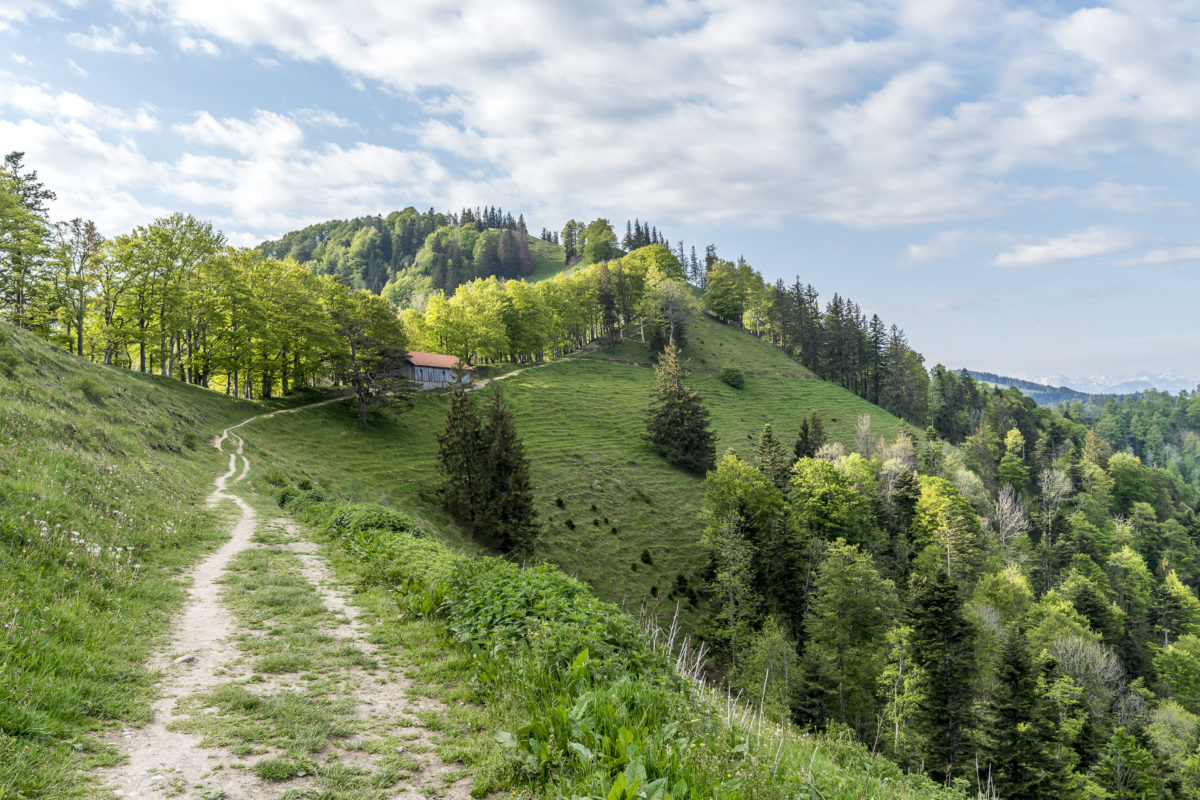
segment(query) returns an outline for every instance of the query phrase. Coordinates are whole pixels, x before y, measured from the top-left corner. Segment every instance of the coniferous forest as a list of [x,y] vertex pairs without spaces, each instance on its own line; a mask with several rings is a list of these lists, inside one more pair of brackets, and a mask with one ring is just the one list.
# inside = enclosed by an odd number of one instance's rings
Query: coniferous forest
[[[837,293],[824,302],[804,280],[770,283],[743,259],[726,260],[709,244],[702,255],[639,219],[626,223],[623,239],[605,218],[530,235],[523,216],[489,206],[446,213],[413,210],[313,225],[253,249],[233,248],[213,225],[184,214],[167,215],[107,240],[86,220],[54,221],[46,211],[53,192],[16,151],[0,173],[0,303],[5,321],[85,361],[172,379],[236,398],[263,400],[333,387],[350,395],[359,423],[402,417],[413,392],[398,370],[408,350],[446,353],[475,368],[535,367],[586,351],[619,363],[617,348],[634,342],[655,358],[657,385],[644,399],[644,451],[694,476],[702,508],[694,521],[695,581],[671,591],[705,650],[706,680],[771,721],[858,742],[872,754],[966,795],[1006,798],[1194,798],[1200,788],[1200,391],[1109,399],[1102,407],[1041,408],[1018,389],[990,386],[941,365],[927,366],[899,328]],[[540,525],[521,426],[496,384],[487,400],[460,388],[446,393],[445,426],[436,442],[440,501],[463,536],[514,561],[536,560],[549,529]],[[806,371],[805,380],[828,381],[903,420],[895,436],[881,436],[864,413],[852,437],[832,438],[820,413],[780,407],[771,426],[736,432],[753,440],[753,454],[717,451],[710,417],[683,350],[702,322],[733,327],[754,346],[776,348]],[[530,786],[557,787],[553,764],[532,754],[523,774]],[[533,283],[535,258],[554,247],[557,271]],[[10,377],[21,365],[10,349],[0,348],[0,371]],[[720,378],[735,389],[755,378],[730,367]],[[463,568],[447,585],[466,592],[470,570]]]

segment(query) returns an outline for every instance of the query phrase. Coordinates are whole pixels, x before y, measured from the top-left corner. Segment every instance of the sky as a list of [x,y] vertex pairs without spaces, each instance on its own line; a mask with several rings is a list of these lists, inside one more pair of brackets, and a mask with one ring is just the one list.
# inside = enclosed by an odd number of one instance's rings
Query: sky
[[836,292],[901,328],[927,361],[1024,377],[1153,374],[1200,377],[1200,225],[1200,4],[1170,0],[1085,4],[980,0],[691,1],[385,0],[2,0],[0,21],[0,149],[20,151],[58,197],[50,209],[55,219],[91,218],[110,236],[178,210],[215,222],[233,244],[249,246],[311,223],[413,207],[447,210],[495,204],[524,214],[532,232],[606,216],[623,235],[625,219],[640,218],[700,251],[711,241],[724,258],[743,256],[768,279],[812,283],[826,300]]

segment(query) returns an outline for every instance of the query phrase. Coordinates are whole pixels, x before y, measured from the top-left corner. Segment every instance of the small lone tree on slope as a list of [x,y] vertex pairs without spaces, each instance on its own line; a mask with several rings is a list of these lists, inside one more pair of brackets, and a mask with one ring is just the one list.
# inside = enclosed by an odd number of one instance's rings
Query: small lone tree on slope
[[538,530],[528,463],[510,411],[503,401],[500,386],[493,385],[493,400],[483,435],[486,446],[486,493],[477,522],[478,531],[496,543],[505,554],[524,555],[531,553],[536,542]]
[[439,437],[438,471],[441,478],[443,508],[473,535],[493,544],[506,554],[527,555],[534,549],[538,533],[528,463],[510,411],[503,401],[499,387],[495,388],[491,407],[486,422],[482,422],[474,397],[459,384],[452,393],[444,431]]
[[445,510],[459,523],[474,532],[481,499],[485,486],[485,462],[487,453],[478,411],[473,394],[466,392],[462,382],[458,382],[452,392],[444,431],[438,438],[439,447],[438,470],[442,483],[442,503]]
[[664,458],[675,464],[695,472],[705,472],[715,465],[715,439],[709,427],[709,416],[698,394],[684,383],[690,372],[681,360],[678,347],[672,341],[662,353],[656,366],[656,398],[649,410],[645,437]]

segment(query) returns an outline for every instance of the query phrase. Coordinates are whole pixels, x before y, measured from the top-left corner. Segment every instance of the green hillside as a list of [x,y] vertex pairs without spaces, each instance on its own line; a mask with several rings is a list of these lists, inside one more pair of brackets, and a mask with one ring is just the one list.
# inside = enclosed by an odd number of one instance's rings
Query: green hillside
[[0,797],[73,797],[73,764],[110,761],[114,752],[90,736],[108,720],[131,724],[147,718],[154,677],[138,668],[186,595],[174,577],[224,537],[216,514],[201,503],[226,461],[207,442],[224,427],[263,409],[261,404],[233,400],[176,380],[94,365],[0,324],[0,364],[13,363],[12,375],[0,370],[0,438],[4,454],[0,475],[0,617],[5,622],[0,641]]
[[[612,357],[649,364],[650,354],[640,343],[626,339],[612,356],[605,350],[526,370],[503,379],[504,396],[514,413],[531,465],[539,515],[545,530],[542,556],[593,585],[602,597],[634,604],[664,599],[680,573],[690,577],[705,561],[697,546],[700,527],[701,478],[671,466],[654,453],[641,437],[654,383],[653,369],[604,360]],[[349,500],[397,505],[445,530],[450,526],[439,505],[435,467],[438,434],[444,425],[445,395],[418,395],[413,409],[360,430],[345,407],[331,406],[305,415],[265,419],[250,447],[258,449],[260,460],[295,478],[307,478]],[[698,320],[684,354],[703,369],[692,378],[710,412],[719,454],[731,448],[743,456],[752,456],[761,428],[769,421],[789,450],[801,419],[817,411],[825,422],[830,438],[851,444],[858,415],[871,414],[874,433],[892,439],[903,422],[839,387],[810,377],[805,369],[766,342],[712,320]],[[741,391],[724,384],[714,372],[728,364],[744,364],[748,375]],[[652,564],[641,562],[642,550],[648,548]],[[478,399],[485,403],[491,389],[483,388]]]
[[[228,460],[206,444],[224,427],[281,405],[236,400],[168,378],[92,364],[0,326],[0,367],[13,364],[12,375],[0,371],[0,432],[7,456],[0,477],[0,617],[7,619],[0,664],[0,795],[36,798],[93,797],[88,768],[117,762],[121,752],[99,737],[106,728],[148,721],[156,676],[142,668],[187,594],[177,577],[226,538],[225,510],[210,510],[200,502]],[[511,374],[503,385],[526,442],[547,534],[544,555],[633,611],[657,589],[661,598],[678,572],[688,574],[703,560],[696,548],[700,479],[668,466],[641,442],[642,414],[649,401],[654,372],[647,367],[609,363],[593,354]],[[447,401],[445,395],[424,394],[410,411],[387,415],[361,430],[346,403],[256,421],[246,444],[259,506],[284,482],[303,485],[305,479],[355,502],[382,500],[425,519],[428,528],[460,553],[477,554],[480,548],[457,536],[438,507],[434,457]],[[772,421],[785,432],[814,408],[830,420],[832,433],[846,436],[857,413],[874,413],[880,432],[891,436],[898,422],[834,386],[802,377],[786,360],[775,364],[770,345],[710,321],[700,321],[689,354],[708,363],[728,357],[757,366],[743,390],[733,390],[707,371],[694,378],[712,411],[719,447],[748,453],[763,422]],[[858,767],[820,761],[830,780],[857,782]],[[833,751],[858,754],[856,747],[838,742]],[[620,352],[642,356],[628,341]],[[639,559],[646,548],[652,565]]]
[[565,249],[561,246],[528,234],[529,249],[534,265],[533,271],[525,278],[528,282],[533,283],[552,277],[562,271],[565,267]]

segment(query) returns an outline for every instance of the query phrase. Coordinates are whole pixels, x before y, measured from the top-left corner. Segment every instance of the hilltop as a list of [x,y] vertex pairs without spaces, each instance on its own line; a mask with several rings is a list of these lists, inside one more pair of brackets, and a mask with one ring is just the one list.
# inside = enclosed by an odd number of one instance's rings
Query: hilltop
[[293,259],[316,274],[337,276],[345,284],[380,294],[401,305],[436,290],[451,292],[461,283],[492,276],[538,281],[552,276],[566,267],[566,251],[561,245],[528,234],[523,216],[516,217],[497,208],[465,209],[458,213],[420,212],[410,207],[387,214],[317,223],[260,244],[257,250],[269,258]]

